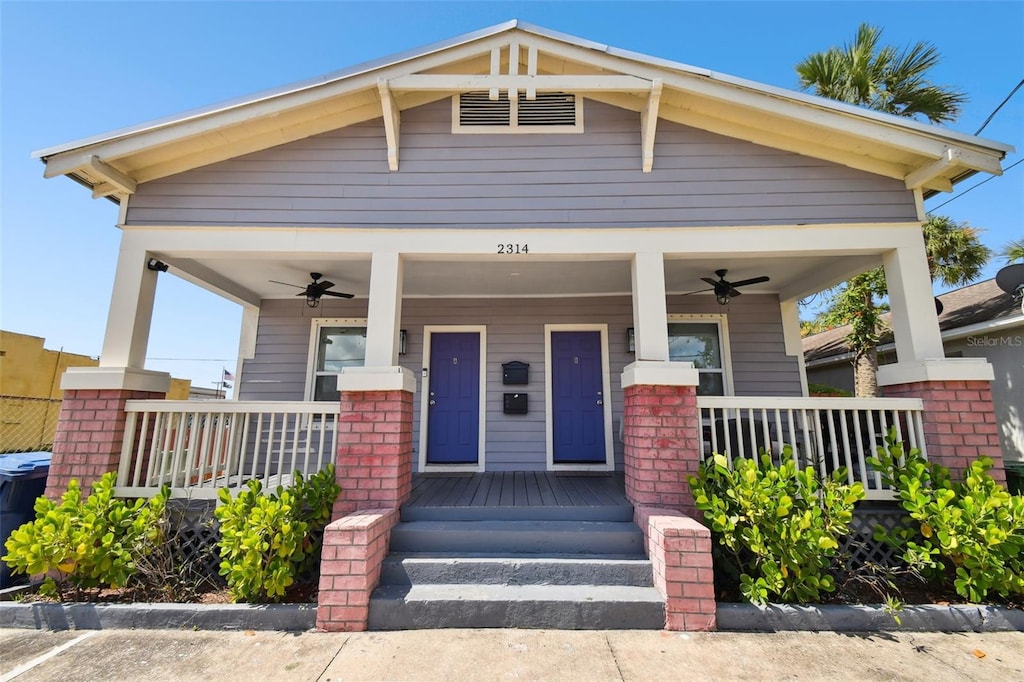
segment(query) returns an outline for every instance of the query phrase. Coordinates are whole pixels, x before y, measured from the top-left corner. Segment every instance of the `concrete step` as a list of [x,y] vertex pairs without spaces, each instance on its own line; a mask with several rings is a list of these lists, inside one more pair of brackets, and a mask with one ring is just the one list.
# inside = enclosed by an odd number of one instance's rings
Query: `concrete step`
[[503,555],[514,554],[562,555],[571,554],[596,555],[643,555],[643,537],[639,528],[632,522],[594,521],[415,521],[398,523],[391,531],[391,551],[400,553],[431,552]]
[[401,517],[403,521],[508,521],[531,520],[596,521],[617,521],[628,522],[633,520],[633,505],[624,505],[580,506],[532,506],[447,507],[441,506],[432,506],[428,507],[408,506],[402,508]]
[[379,587],[371,596],[368,627],[373,630],[455,628],[644,629],[661,629],[665,626],[664,600],[653,587],[593,585],[498,585],[428,584],[424,585],[387,585]]
[[647,587],[653,586],[651,563],[645,559],[614,556],[590,557],[538,557],[530,555],[495,557],[474,557],[459,555],[392,554],[385,559],[382,568],[381,585],[463,584],[534,585],[609,585]]

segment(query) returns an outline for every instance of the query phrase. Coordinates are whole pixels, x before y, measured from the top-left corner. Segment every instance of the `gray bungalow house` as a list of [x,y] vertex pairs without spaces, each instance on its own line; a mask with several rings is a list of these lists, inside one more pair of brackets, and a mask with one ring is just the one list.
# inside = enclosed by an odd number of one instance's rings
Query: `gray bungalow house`
[[[686,479],[707,452],[745,453],[792,444],[797,458],[824,468],[860,464],[883,428],[896,425],[905,439],[957,468],[978,451],[999,455],[988,388],[993,369],[982,359],[944,357],[920,232],[923,196],[978,173],[999,174],[1006,145],[612,47],[513,21],[290,86],[37,152],[48,177],[65,175],[119,204],[122,241],[100,366],[64,374],[65,400],[48,491],[116,469],[120,495],[146,495],[166,483],[180,496],[213,498],[216,488],[259,477],[270,485],[334,461],[343,491],[325,538],[317,621],[323,629],[473,625],[715,628],[709,533],[696,518]],[[897,361],[879,379],[891,397],[869,401],[808,398],[796,301],[882,262],[890,281]],[[143,367],[158,273],[181,277],[243,306],[237,401],[165,401],[168,376]],[[849,467],[878,499],[889,495],[862,465]],[[949,408],[958,392],[972,396],[970,411]],[[871,413],[862,434],[846,417]]]

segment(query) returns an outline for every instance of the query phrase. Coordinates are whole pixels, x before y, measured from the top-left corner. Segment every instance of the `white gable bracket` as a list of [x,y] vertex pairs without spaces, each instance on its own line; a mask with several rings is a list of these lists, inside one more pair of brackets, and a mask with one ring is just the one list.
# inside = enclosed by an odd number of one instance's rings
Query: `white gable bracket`
[[378,80],[377,85],[380,96],[387,147],[388,169],[396,172],[399,168],[399,150],[400,114],[388,82],[384,80]]
[[93,155],[89,159],[89,166],[91,171],[95,174],[100,176],[109,184],[120,191],[129,194],[135,193],[137,186],[137,182],[125,174]]
[[993,157],[960,148],[951,148],[947,147],[940,158],[910,173],[904,178],[906,187],[910,189],[916,189],[927,186],[936,187],[950,192],[952,187],[945,175],[951,170],[958,167],[963,167],[996,175],[1002,175],[1002,169],[999,160]]
[[646,105],[641,113],[642,166],[642,172],[647,173],[652,172],[654,156],[654,147],[660,101],[664,82],[659,78],[655,78],[651,84],[651,88]]

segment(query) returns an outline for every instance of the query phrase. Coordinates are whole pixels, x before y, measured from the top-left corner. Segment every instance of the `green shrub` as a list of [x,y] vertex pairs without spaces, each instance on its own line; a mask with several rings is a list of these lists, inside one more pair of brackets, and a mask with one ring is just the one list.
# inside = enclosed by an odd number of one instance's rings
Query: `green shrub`
[[3,557],[15,574],[46,575],[41,593],[65,599],[65,582],[79,589],[93,587],[123,587],[135,576],[137,559],[153,552],[163,541],[163,518],[169,493],[166,487],[150,500],[137,499],[132,502],[113,496],[115,473],[108,473],[92,485],[92,493],[84,499],[77,480],[72,479],[59,504],[41,496],[35,503],[36,519],[13,531],[5,544],[8,554]]
[[994,464],[990,458],[982,457],[970,464],[962,482],[953,482],[948,469],[925,460],[916,448],[906,453],[893,428],[886,438],[886,446],[878,448],[878,456],[867,461],[881,472],[882,480],[896,490],[900,504],[918,524],[916,529],[887,533],[882,529],[876,529],[876,538],[886,540],[903,551],[903,559],[912,566],[940,575],[949,570],[955,574],[954,587],[959,595],[975,602],[984,601],[991,591],[1003,596],[1024,592],[1024,498],[1010,494],[986,472]]
[[318,533],[329,521],[333,504],[341,490],[335,481],[333,464],[305,480],[297,471],[294,484],[288,488],[279,487],[275,493],[264,495],[259,481],[251,481],[234,499],[226,488],[218,493],[221,504],[214,512],[220,524],[220,574],[226,577],[233,601],[263,602],[280,600],[299,572],[315,558],[319,549]]
[[697,508],[702,511],[725,551],[725,559],[739,576],[741,593],[750,603],[763,604],[771,599],[797,603],[817,600],[820,594],[835,590],[834,578],[827,572],[839,546],[838,540],[849,531],[854,504],[865,496],[861,483],[849,485],[842,482],[846,475],[844,470],[837,471],[829,478],[821,480],[811,466],[799,471],[794,463],[791,448],[784,448],[781,465],[774,465],[769,455],[763,453],[759,462],[751,458],[735,458],[730,470],[726,456],[716,454],[701,464],[697,475],[689,478]]

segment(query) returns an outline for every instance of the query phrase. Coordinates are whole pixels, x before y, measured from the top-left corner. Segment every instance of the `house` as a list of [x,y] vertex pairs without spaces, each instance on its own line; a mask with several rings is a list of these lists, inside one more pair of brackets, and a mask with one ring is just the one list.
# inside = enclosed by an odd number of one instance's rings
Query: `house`
[[[698,522],[686,481],[706,449],[750,454],[755,443],[792,443],[799,459],[824,467],[863,460],[863,442],[836,438],[835,427],[851,409],[874,415],[869,431],[892,426],[931,457],[962,468],[969,453],[999,451],[940,431],[954,418],[970,424],[971,437],[998,439],[990,422],[992,366],[977,358],[944,358],[920,233],[923,197],[979,172],[999,174],[1007,145],[615,48],[514,21],[279,89],[37,152],[48,177],[65,175],[119,204],[122,241],[100,367],[66,372],[64,413],[49,484],[52,495],[72,477],[117,470],[119,495],[145,495],[167,482],[177,495],[213,498],[217,487],[259,477],[272,484],[335,460],[342,493],[325,536],[318,618],[323,629],[512,624],[523,596],[490,598],[484,609],[466,595],[509,595],[480,576],[478,591],[443,585],[445,608],[425,605],[426,614],[476,605],[461,619],[421,621],[407,584],[424,576],[386,556],[389,551],[496,555],[646,553],[649,588],[624,606],[607,591],[568,601],[543,597],[544,626],[581,627],[651,624],[680,630],[715,627],[709,531]],[[876,401],[821,401],[807,397],[796,301],[882,262],[886,265],[899,363],[886,367],[879,380],[894,397]],[[183,404],[165,400],[167,376],[144,368],[156,277],[166,270],[243,306],[236,400]],[[546,586],[546,567],[527,562],[480,572],[523,571]],[[969,391],[974,399],[966,413],[932,397]],[[71,439],[76,428],[95,434],[88,444]],[[875,497],[889,492],[865,478]],[[450,583],[467,581],[438,568]],[[612,579],[588,574],[586,585]]]
[[[993,278],[939,295],[936,299],[943,305],[938,320],[946,356],[950,358],[973,357],[986,359],[993,367],[995,378],[992,384],[992,394],[1005,463],[1024,462],[1024,402],[1019,387],[1024,384],[1024,314],[1019,301],[999,288]],[[843,326],[803,338],[804,359],[808,383],[825,385],[852,392],[854,387],[853,356],[846,341],[850,326]],[[880,366],[896,362],[892,333],[884,333],[878,350]]]

